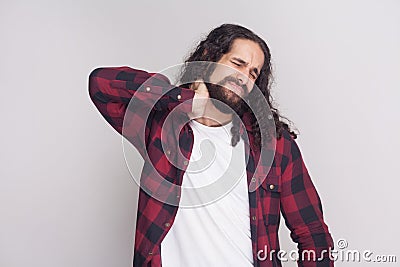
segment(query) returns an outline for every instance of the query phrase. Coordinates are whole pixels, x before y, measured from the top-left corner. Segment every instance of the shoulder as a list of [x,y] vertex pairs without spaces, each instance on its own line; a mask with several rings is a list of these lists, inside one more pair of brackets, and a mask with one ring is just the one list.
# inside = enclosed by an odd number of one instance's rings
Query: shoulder
[[295,161],[300,158],[300,160],[302,156],[300,148],[297,142],[290,133],[287,129],[283,129],[282,132],[280,139],[276,139],[276,148],[275,155],[282,168],[285,169],[287,165],[291,162]]

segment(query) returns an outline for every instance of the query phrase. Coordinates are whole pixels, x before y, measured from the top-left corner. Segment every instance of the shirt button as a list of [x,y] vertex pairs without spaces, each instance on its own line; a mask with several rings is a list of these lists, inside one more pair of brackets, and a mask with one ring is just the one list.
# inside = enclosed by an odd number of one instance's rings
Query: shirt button
[[186,159],[183,163],[184,165],[188,165],[188,161]]
[[251,180],[252,182],[256,182],[256,178],[253,177]]
[[170,226],[170,222],[169,224],[168,222],[164,224],[166,226],[164,227],[169,227]]
[[150,92],[149,91],[152,89],[150,87],[146,87],[146,91]]
[[181,99],[181,95],[179,95],[181,94],[177,95],[177,99],[180,100]]
[[269,187],[272,191],[275,187],[273,184],[270,184]]
[[170,152],[172,151],[168,150],[165,152],[169,155],[172,153]]
[[253,221],[256,220],[256,216],[252,216],[252,219]]

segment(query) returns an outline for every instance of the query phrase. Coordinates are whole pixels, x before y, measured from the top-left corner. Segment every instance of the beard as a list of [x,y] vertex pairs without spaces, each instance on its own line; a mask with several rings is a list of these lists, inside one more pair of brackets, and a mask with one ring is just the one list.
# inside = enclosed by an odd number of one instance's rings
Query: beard
[[209,93],[210,99],[214,106],[221,112],[225,114],[231,114],[235,113],[241,116],[245,111],[247,106],[244,100],[238,95],[234,92],[224,87],[228,82],[232,82],[239,86],[243,89],[244,94],[243,99],[248,95],[248,91],[246,85],[240,85],[234,77],[226,76],[222,81],[217,84],[205,83]]

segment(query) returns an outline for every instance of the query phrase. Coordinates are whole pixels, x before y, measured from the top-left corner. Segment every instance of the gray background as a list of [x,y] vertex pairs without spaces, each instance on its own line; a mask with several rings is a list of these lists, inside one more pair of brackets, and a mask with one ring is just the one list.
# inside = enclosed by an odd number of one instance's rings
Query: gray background
[[[155,72],[182,62],[184,57],[209,30],[225,22],[239,23],[253,30],[266,40],[271,49],[275,74],[274,93],[281,112],[293,121],[301,133],[298,139],[305,161],[323,202],[325,217],[335,240],[346,238],[350,249],[370,250],[377,254],[397,254],[399,262],[399,189],[400,109],[398,104],[400,97],[400,1],[217,1],[206,0],[201,2],[173,1],[136,2],[132,1],[82,1],[59,3],[52,1],[0,1],[0,54],[1,117],[0,252],[0,266],[131,266],[138,188],[131,178],[123,157],[121,138],[100,116],[88,97],[87,82],[89,72],[97,66],[116,66],[127,65]],[[282,249],[294,249],[285,226],[281,225]],[[336,266],[360,266],[364,264],[337,262]],[[296,266],[292,261],[284,266]],[[367,266],[381,266],[371,263]]]

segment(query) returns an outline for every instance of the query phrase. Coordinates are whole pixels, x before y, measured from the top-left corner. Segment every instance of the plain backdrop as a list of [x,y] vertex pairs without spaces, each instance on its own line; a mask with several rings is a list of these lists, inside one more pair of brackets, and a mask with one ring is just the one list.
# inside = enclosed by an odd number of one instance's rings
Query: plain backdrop
[[[122,138],[105,122],[89,99],[87,83],[90,71],[99,66],[130,66],[155,72],[182,62],[185,57],[209,31],[223,23],[237,23],[249,28],[264,38],[271,49],[275,80],[273,94],[281,112],[291,120],[300,132],[297,140],[312,178],[322,199],[325,218],[335,240],[347,239],[349,249],[370,250],[375,254],[396,255],[399,262],[399,224],[400,75],[400,0],[274,1],[203,1],[0,1],[0,84],[1,88],[0,177],[0,267],[33,266],[131,267],[138,187],[130,176],[122,151]],[[283,222],[280,231],[282,249],[289,251],[295,247]],[[367,263],[336,262],[336,266],[363,266]],[[283,266],[296,266],[292,261]],[[367,266],[382,266],[376,262]],[[397,266],[398,262],[384,265]]]

